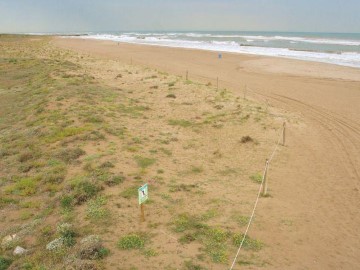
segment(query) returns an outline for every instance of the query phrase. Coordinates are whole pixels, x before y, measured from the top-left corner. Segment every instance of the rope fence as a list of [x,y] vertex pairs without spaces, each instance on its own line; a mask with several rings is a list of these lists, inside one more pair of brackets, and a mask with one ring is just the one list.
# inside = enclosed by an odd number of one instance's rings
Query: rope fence
[[282,145],[285,145],[285,128],[286,126],[284,121],[282,131],[279,136],[279,138],[275,147],[273,151],[270,156],[270,158],[266,160],[265,166],[262,179],[257,195],[251,215],[244,234],[241,242],[238,248],[237,252],[231,265],[230,270],[232,270],[234,267],[241,250],[247,235],[252,222],[254,217],[257,205],[258,205],[259,199],[261,195],[266,196],[267,192],[267,182],[266,178],[268,169],[271,161],[272,161],[282,139]]
[[[283,122],[283,126],[281,131],[277,142],[273,151],[268,159],[266,159],[265,166],[263,173],[262,178],[254,205],[251,215],[242,239],[235,256],[229,269],[229,270],[233,270],[234,267],[247,236],[249,230],[252,223],[259,200],[261,196],[267,196],[267,172],[278,148],[280,144],[285,146],[285,136],[286,122]],[[243,92],[243,99],[246,100],[248,92],[252,92],[254,95],[259,93],[246,85]],[[216,89],[219,90],[219,76],[216,79]],[[264,99],[266,106],[266,110],[268,109],[269,103],[267,99]],[[185,77],[187,81],[189,77],[189,72],[187,69]],[[209,79],[209,78],[204,76],[198,75],[201,77]]]

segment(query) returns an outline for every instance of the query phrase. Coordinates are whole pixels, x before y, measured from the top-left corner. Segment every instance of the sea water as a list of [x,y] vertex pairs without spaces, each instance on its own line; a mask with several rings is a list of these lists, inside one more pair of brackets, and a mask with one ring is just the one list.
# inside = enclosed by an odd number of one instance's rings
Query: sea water
[[88,33],[73,37],[89,39],[110,40],[116,42],[122,42],[138,44],[207,50],[222,52],[243,53],[259,55],[281,57],[321,62],[353,67],[360,68],[360,33],[310,33],[288,32],[231,32],[227,31],[217,32],[142,32],[108,32]]

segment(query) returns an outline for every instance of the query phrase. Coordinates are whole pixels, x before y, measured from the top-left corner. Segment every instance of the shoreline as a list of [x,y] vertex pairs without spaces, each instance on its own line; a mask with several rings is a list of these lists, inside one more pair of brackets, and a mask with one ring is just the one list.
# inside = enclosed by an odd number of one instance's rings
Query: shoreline
[[[222,56],[229,55],[237,57],[241,60],[259,60],[265,65],[261,66],[262,63],[254,65],[250,63],[249,68],[254,68],[262,71],[273,73],[284,73],[290,75],[304,75],[313,77],[324,78],[340,79],[352,81],[360,81],[360,68],[316,61],[301,59],[290,58],[282,56],[268,56],[264,55],[238,52],[233,52],[221,51]],[[126,48],[130,46],[141,48],[146,51],[149,48],[154,48],[168,50],[172,50],[187,51],[197,53],[202,53],[200,52],[214,54],[217,59],[219,51],[207,49],[175,47],[165,45],[143,44],[139,44],[121,41],[119,42],[109,40],[85,39],[80,37],[56,36],[48,36],[56,39],[55,43],[64,43],[59,40],[65,39],[69,41],[73,40],[98,43],[116,46],[120,45],[121,47]],[[269,68],[269,62],[273,62],[277,66]],[[288,70],[288,65],[292,65],[293,70]],[[64,42],[72,47],[71,42]],[[219,59],[220,61],[224,59]]]

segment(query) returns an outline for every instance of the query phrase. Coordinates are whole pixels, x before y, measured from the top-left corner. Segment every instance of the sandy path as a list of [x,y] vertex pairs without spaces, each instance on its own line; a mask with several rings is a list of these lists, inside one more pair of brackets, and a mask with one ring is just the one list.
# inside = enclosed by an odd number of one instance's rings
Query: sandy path
[[265,269],[360,269],[360,97],[360,70],[332,65],[274,58],[242,55],[224,54],[222,60],[217,59],[217,54],[212,52],[120,44],[105,42],[70,39],[57,39],[53,42],[58,46],[127,62],[149,66],[172,73],[185,75],[189,70],[189,79],[215,83],[218,76],[220,87],[228,87],[236,94],[243,96],[247,84],[247,95],[262,102],[268,101],[270,105],[283,108],[302,115],[303,123],[298,127],[289,125],[287,129],[287,149],[276,157],[269,173],[271,198],[260,200],[255,223],[251,230],[252,235],[264,240],[268,247],[262,251],[261,257],[269,263]]

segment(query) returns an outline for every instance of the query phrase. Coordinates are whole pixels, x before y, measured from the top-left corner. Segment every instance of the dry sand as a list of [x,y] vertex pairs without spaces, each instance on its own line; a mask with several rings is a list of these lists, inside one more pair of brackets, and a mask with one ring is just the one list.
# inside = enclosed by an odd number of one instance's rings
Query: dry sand
[[219,60],[216,52],[121,44],[111,42],[56,38],[53,43],[61,47],[105,58],[154,68],[174,74],[185,75],[187,69],[189,73],[189,79],[215,84],[218,76],[220,87],[228,87],[234,94],[242,97],[247,84],[247,97],[284,109],[290,113],[298,113],[303,117],[301,125],[287,124],[286,154],[276,156],[276,161],[269,172],[271,198],[260,201],[256,214],[256,223],[250,230],[252,235],[264,240],[268,245],[259,255],[270,263],[265,269],[360,269],[360,234],[359,230],[360,216],[360,70],[332,65],[285,59],[223,53],[223,59]]

